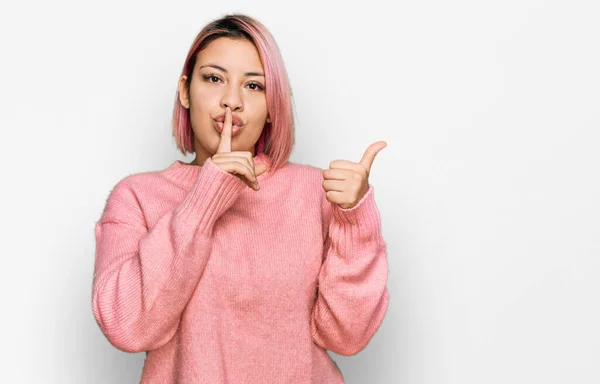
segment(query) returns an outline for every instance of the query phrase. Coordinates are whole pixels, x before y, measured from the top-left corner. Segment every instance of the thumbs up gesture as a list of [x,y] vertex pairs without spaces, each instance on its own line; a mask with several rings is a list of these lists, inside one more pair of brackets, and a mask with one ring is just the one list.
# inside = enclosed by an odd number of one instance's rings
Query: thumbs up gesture
[[255,166],[252,152],[248,151],[232,151],[231,143],[232,141],[232,118],[230,108],[226,107],[225,117],[222,132],[217,151],[211,158],[212,162],[221,169],[239,178],[243,181],[251,188],[258,192],[259,188],[258,177],[267,170],[266,164],[258,164]]
[[368,179],[373,161],[378,152],[387,146],[386,141],[379,141],[370,145],[366,150],[361,160],[357,163],[345,160],[335,160],[330,163],[329,168],[323,171],[323,182],[322,186],[326,193],[326,197],[329,202],[338,204],[341,208],[348,209],[354,207],[362,199],[369,189]]

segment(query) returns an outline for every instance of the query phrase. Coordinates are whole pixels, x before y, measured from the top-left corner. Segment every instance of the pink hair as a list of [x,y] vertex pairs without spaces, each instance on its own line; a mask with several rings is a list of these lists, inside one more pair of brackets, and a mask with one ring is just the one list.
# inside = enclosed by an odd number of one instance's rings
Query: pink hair
[[[272,160],[272,170],[278,169],[287,162],[291,154],[294,143],[294,126],[291,88],[283,60],[281,56],[276,42],[271,34],[263,24],[248,16],[240,14],[230,14],[209,23],[199,32],[191,46],[182,69],[182,75],[187,75],[187,86],[189,87],[198,53],[212,41],[220,37],[225,37],[248,40],[254,44],[257,50],[265,72],[265,87],[267,107],[271,122],[265,124],[262,133],[257,142],[257,153],[266,153]],[[178,94],[176,94],[173,115],[173,134],[178,148],[183,154],[194,153],[194,137],[188,110],[181,105]]]

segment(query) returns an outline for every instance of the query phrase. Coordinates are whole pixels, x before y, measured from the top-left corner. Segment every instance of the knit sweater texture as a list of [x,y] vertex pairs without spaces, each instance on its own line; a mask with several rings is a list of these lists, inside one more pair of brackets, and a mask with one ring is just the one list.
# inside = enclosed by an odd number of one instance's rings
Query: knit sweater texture
[[381,325],[388,307],[386,242],[382,239],[380,216],[374,200],[373,185],[355,207],[345,209],[326,200],[321,168],[289,162],[275,172],[270,169],[271,159],[265,154],[259,154],[253,161],[267,165],[267,171],[258,177],[260,189],[256,191],[247,186],[241,179],[219,168],[208,158],[202,166],[187,164],[177,160],[163,170],[133,174],[121,179],[110,192],[101,216],[95,226],[96,249],[92,297],[93,314],[102,332],[114,347],[127,352],[147,352],[140,379],[142,384],[226,383],[230,384],[299,383],[344,383],[344,377],[326,350],[349,357],[363,350]]

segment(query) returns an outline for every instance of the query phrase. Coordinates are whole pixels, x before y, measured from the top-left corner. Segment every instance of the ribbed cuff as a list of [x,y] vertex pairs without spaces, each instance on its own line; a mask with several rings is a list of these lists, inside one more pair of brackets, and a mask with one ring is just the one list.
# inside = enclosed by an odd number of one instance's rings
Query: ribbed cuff
[[243,188],[248,188],[246,184],[239,178],[221,169],[215,165],[209,156],[203,164],[196,181],[186,197],[175,210],[175,214],[186,222],[195,225],[199,230],[203,231],[211,228],[221,214],[223,214],[235,201]]
[[347,209],[345,209],[336,204],[332,204],[333,216],[334,220],[343,225],[356,225],[367,228],[379,228],[380,224],[380,216],[374,198],[374,189],[372,185],[369,185],[369,189],[359,202],[354,207]]

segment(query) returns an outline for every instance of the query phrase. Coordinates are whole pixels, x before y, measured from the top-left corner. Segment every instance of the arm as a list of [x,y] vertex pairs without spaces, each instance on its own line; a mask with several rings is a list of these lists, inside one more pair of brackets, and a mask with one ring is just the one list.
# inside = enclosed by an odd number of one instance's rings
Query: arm
[[148,230],[138,200],[125,179],[116,186],[109,197],[101,218],[95,225],[96,247],[95,266],[92,299],[93,313],[103,333],[114,346],[126,352],[137,352],[155,349],[167,343],[176,332],[181,314],[194,291],[199,281],[209,257],[212,229],[216,221],[233,203],[245,185],[240,179],[216,167],[209,157],[204,164],[193,187],[179,205],[161,217],[152,229]]
[[324,348],[341,355],[352,356],[364,349],[381,324],[388,307],[389,298],[387,288],[388,267],[386,255],[386,245],[381,234],[380,217],[374,201],[373,187],[369,185],[369,190],[357,205],[348,210],[324,200],[324,219],[330,222],[329,229],[324,248],[325,256],[319,275],[318,294],[312,311],[311,328],[314,342]]

